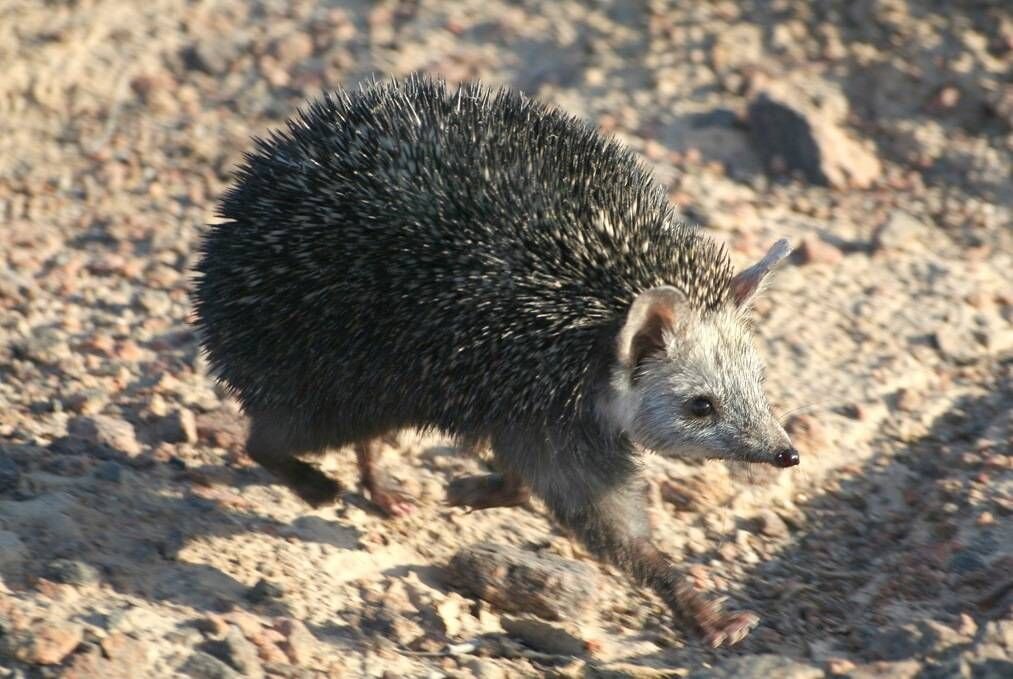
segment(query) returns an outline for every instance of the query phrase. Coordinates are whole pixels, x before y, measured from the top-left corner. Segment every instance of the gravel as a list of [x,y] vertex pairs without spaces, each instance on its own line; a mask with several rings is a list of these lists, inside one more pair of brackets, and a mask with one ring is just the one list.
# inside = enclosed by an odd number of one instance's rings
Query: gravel
[[[356,2],[216,2],[105,0],[87,3],[12,3],[0,25],[0,341],[0,665],[13,676],[124,677],[357,676],[695,676],[1006,677],[1013,673],[1013,468],[1010,447],[1013,405],[1013,208],[1010,201],[1011,23],[1003,2],[948,3],[944,12],[911,0],[666,3]],[[735,266],[751,261],[782,235],[799,247],[754,309],[771,399],[802,454],[803,465],[787,473],[646,457],[654,537],[698,585],[760,614],[762,624],[734,650],[707,649],[650,596],[590,559],[551,524],[539,506],[468,513],[441,503],[448,481],[483,469],[439,436],[406,434],[384,449],[384,465],[420,495],[416,515],[390,522],[368,511],[356,491],[354,455],[336,452],[321,463],[350,490],[333,506],[311,511],[245,457],[245,419],[226,391],[214,385],[189,324],[188,275],[201,233],[252,135],[264,135],[322,90],[417,70],[517,86],[597,125],[641,153],[682,213],[728,245]],[[509,614],[510,572],[487,574],[503,591],[487,600],[449,567],[456,555],[490,542],[537,562],[561,563],[584,606],[553,608],[560,620],[532,619],[530,639],[573,638],[581,643],[536,649],[501,623],[537,613],[529,605]],[[528,578],[525,587],[551,603],[560,584]]]

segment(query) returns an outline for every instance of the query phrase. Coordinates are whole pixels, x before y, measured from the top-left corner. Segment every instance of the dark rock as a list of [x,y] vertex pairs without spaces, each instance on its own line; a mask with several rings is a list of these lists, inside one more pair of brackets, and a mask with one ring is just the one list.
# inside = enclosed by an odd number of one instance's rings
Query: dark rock
[[454,574],[454,584],[508,612],[529,612],[539,616],[555,620],[571,618],[591,609],[597,597],[598,572],[587,565],[549,555],[538,555],[510,546],[491,543],[483,543],[463,548],[453,557],[450,567]]
[[101,578],[100,572],[93,566],[82,561],[70,559],[56,559],[48,563],[42,575],[48,579],[59,583],[80,586],[90,585],[99,582]]
[[197,651],[191,655],[185,663],[180,667],[180,671],[197,679],[240,679],[240,675],[228,665],[214,656],[202,651]]
[[178,409],[161,419],[157,424],[155,433],[159,440],[171,443],[192,443],[197,441],[197,428],[195,416],[190,410]]
[[764,535],[775,538],[783,538],[789,536],[789,530],[785,521],[772,510],[765,509],[760,511],[757,517],[758,531]]
[[188,69],[202,71],[211,75],[222,75],[227,73],[232,63],[236,58],[240,48],[234,41],[218,40],[208,40],[185,47],[181,54],[184,66]]
[[273,599],[279,599],[284,595],[284,591],[281,587],[262,578],[252,587],[245,593],[244,597],[252,603],[259,603]]
[[798,85],[780,81],[760,90],[754,97],[748,107],[748,119],[753,140],[771,171],[778,173],[800,171],[811,183],[839,188],[867,188],[880,176],[881,168],[878,158],[864,146],[845,133],[829,110],[820,108],[811,102],[820,98],[805,91],[811,85]]
[[21,476],[20,469],[16,462],[0,449],[0,493],[16,490]]
[[843,259],[843,252],[835,246],[815,236],[808,235],[803,237],[800,245],[796,252],[798,261],[803,264],[823,264],[832,265],[838,263]]
[[131,456],[139,454],[141,450],[134,428],[129,422],[115,417],[103,415],[82,416],[72,419],[67,426],[68,433],[72,436],[89,442],[107,446]]
[[967,549],[963,549],[953,554],[948,563],[948,570],[961,575],[971,572],[979,571],[985,569],[987,565],[980,555],[973,550]]
[[208,644],[207,651],[222,660],[245,676],[250,677],[264,677],[264,672],[258,654],[256,646],[248,640],[238,626],[230,625],[222,641]]
[[119,483],[122,479],[122,475],[123,467],[115,461],[110,460],[106,460],[97,465],[93,472],[95,478],[114,483]]
[[547,653],[562,655],[584,655],[594,646],[594,630],[586,629],[573,623],[565,622],[551,622],[529,615],[515,617],[506,615],[500,620],[504,630],[511,635],[518,638],[531,648]]

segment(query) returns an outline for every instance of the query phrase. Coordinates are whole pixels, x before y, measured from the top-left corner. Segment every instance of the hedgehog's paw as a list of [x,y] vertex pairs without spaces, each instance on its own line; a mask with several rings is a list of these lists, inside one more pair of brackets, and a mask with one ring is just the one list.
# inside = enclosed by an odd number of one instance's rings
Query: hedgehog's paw
[[704,635],[705,642],[714,649],[723,645],[735,645],[744,639],[758,624],[760,620],[758,615],[750,611],[733,612],[723,612],[715,618],[704,622],[700,625]]
[[390,518],[404,517],[414,512],[416,507],[413,498],[409,495],[392,487],[390,482],[374,482],[367,487],[370,502]]
[[529,492],[520,482],[512,480],[500,473],[460,477],[452,480],[446,489],[446,504],[474,509],[483,509],[497,507],[509,507],[524,504],[529,499]]

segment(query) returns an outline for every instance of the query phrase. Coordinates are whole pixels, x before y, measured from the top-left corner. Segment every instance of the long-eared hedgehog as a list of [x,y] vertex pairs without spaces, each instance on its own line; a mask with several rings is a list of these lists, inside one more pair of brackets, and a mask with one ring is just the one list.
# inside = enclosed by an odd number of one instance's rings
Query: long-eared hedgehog
[[374,502],[393,515],[409,509],[409,499],[382,483],[371,462],[378,438],[405,428],[438,429],[466,440],[489,440],[498,473],[453,480],[447,492],[450,504],[480,508],[521,504],[531,492],[592,552],[651,588],[714,646],[741,640],[759,619],[750,612],[731,613],[699,592],[650,541],[637,465],[641,448],[684,458],[718,458],[788,467],[799,463],[799,456],[771,411],[762,387],[764,369],[751,340],[748,306],[770,269],[790,251],[781,240],[760,261],[734,276],[725,250],[678,220],[663,191],[632,153],[574,117],[512,92],[468,83],[455,89],[424,76],[326,95],[249,153],[219,207],[222,219],[204,237],[194,293],[198,331],[212,370],[241,402],[251,421],[248,454],[313,506],[335,499],[340,485],[297,456],[353,444],[365,486]]

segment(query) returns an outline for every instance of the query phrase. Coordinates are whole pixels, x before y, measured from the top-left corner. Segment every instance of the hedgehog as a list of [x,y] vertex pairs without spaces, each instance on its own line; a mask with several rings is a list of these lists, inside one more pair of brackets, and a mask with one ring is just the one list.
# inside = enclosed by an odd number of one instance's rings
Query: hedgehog
[[466,441],[488,441],[495,472],[453,479],[446,490],[448,504],[475,509],[516,506],[539,497],[556,521],[597,557],[653,591],[712,646],[737,643],[759,622],[754,612],[729,610],[697,590],[676,564],[652,544],[647,524],[640,462],[645,451],[687,459],[717,459],[790,468],[800,457],[768,404],[763,387],[764,368],[752,339],[749,306],[773,267],[790,252],[787,241],[778,241],[760,261],[735,274],[725,249],[679,218],[662,188],[633,153],[580,119],[511,90],[469,83],[454,87],[426,75],[322,95],[279,130],[255,140],[217,209],[220,220],[203,235],[193,294],[197,332],[211,371],[239,401],[250,420],[247,454],[312,506],[333,502],[344,489],[312,463],[313,455],[348,446],[355,450],[363,488],[375,504],[392,516],[411,511],[411,500],[373,464],[380,440],[403,429],[439,431]]

